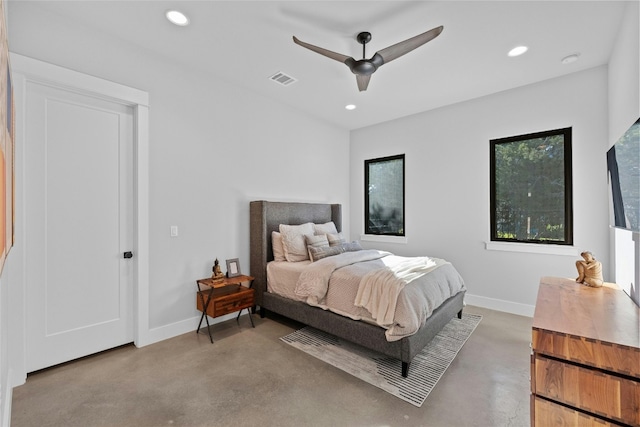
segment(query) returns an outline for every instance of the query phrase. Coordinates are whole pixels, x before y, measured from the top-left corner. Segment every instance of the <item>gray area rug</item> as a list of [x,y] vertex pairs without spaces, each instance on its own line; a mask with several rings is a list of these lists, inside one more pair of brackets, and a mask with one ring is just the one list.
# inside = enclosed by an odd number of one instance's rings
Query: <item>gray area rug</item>
[[429,394],[481,320],[483,316],[463,313],[462,319],[453,318],[424,349],[411,362],[407,379],[401,376],[401,361],[370,350],[310,327],[305,327],[281,338],[286,343],[342,370],[397,397],[418,407],[422,405]]

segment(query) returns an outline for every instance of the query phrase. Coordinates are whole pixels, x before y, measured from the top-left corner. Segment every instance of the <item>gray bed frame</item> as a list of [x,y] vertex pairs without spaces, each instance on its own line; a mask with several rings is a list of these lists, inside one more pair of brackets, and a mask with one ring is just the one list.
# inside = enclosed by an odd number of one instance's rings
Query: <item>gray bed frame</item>
[[407,378],[410,362],[454,316],[462,317],[464,292],[459,293],[445,301],[427,320],[425,324],[413,335],[391,342],[386,340],[384,329],[365,322],[352,320],[341,315],[267,292],[267,284],[266,267],[268,262],[273,260],[271,237],[273,231],[279,231],[279,224],[299,225],[308,222],[320,224],[333,221],[338,231],[342,231],[342,210],[340,204],[295,203],[287,202],[252,201],[250,205],[250,273],[254,278],[253,287],[256,291],[255,300],[263,318],[268,310],[381,353],[387,356],[398,359],[402,362],[402,376]]

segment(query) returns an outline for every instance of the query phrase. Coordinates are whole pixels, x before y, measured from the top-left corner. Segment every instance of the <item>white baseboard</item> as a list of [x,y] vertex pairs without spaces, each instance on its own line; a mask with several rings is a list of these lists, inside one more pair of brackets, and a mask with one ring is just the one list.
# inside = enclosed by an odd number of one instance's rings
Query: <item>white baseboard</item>
[[[171,324],[148,330],[146,335],[135,342],[136,347],[141,347],[165,340],[176,336],[195,331],[200,319],[200,315],[195,317],[177,322]],[[233,313],[215,318],[209,317],[209,324],[212,325],[237,317],[237,313]],[[206,327],[205,321],[203,320],[201,327]],[[242,316],[247,315],[246,311],[243,311]]]
[[10,427],[11,421],[11,413],[12,395],[13,387],[12,378],[13,374],[12,369],[9,369],[8,372],[6,384],[4,384],[5,389],[3,390],[1,395],[3,398],[1,402],[0,414],[2,415],[1,426],[4,427]]
[[[144,338],[135,343],[138,348],[180,335],[187,333],[194,332],[201,316],[199,316],[156,328],[150,329]],[[529,305],[503,300],[468,294],[465,295],[465,303],[471,305],[509,313],[529,317],[533,317],[535,309],[535,305]],[[232,313],[227,315],[216,318],[209,318],[210,326],[236,317],[238,313]],[[202,326],[206,327],[204,321]],[[247,315],[244,311],[242,315]]]
[[509,313],[529,317],[533,317],[535,309],[535,306],[497,299],[474,295],[467,293],[465,296],[465,303],[471,305]]
[[[138,340],[135,344],[138,348],[175,337],[182,334],[194,332],[200,319],[200,315],[192,318],[155,328],[149,330],[145,336]],[[471,305],[528,317],[533,317],[535,306],[497,299],[474,295],[467,293],[465,296],[465,303]],[[232,319],[236,317],[237,313],[233,313],[216,318],[209,318],[210,325],[212,325]],[[205,321],[202,327],[206,327]],[[247,314],[244,311],[243,316]]]

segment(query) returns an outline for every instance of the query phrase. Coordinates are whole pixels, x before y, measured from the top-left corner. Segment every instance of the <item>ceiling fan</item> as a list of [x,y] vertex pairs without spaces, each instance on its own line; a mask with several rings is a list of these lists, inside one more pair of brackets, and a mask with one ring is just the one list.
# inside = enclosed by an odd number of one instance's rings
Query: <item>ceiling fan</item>
[[443,29],[443,26],[439,26],[428,31],[383,49],[375,53],[370,59],[366,59],[366,55],[365,51],[366,45],[371,39],[371,33],[367,32],[360,32],[357,36],[357,40],[363,47],[363,59],[357,60],[351,57],[303,42],[293,35],[293,41],[297,44],[327,57],[346,64],[349,68],[356,76],[359,91],[366,91],[372,74],[383,65],[396,59],[417,48],[439,36]]

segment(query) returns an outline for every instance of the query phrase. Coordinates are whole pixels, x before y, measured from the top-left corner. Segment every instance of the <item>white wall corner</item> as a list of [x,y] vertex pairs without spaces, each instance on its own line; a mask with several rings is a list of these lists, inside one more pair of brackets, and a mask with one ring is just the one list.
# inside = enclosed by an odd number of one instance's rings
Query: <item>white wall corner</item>
[[465,302],[466,304],[480,307],[527,317],[533,317],[535,310],[535,305],[523,304],[509,301],[474,295],[467,293],[465,296]]
[[[203,320],[201,326],[200,337],[196,336],[195,331],[201,316],[183,320],[159,327],[155,328],[149,329],[142,339],[135,343],[136,347],[141,347],[149,345],[187,333],[193,333],[193,340],[200,339],[205,339],[208,343],[209,339],[206,331],[207,323]],[[210,326],[229,320],[235,319],[238,315],[237,312],[214,318],[209,317],[209,322]],[[239,321],[241,327],[245,327],[244,322],[250,325],[250,320],[245,317],[247,314],[243,311]],[[215,343],[215,331],[212,331],[212,335]]]

